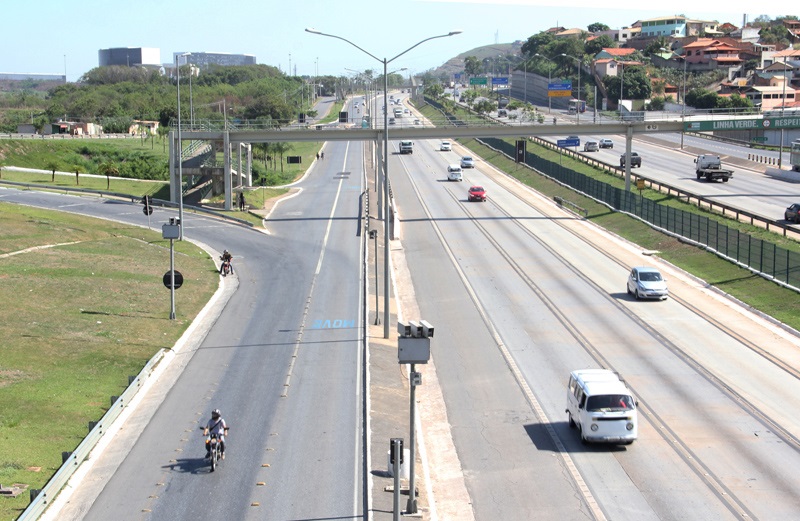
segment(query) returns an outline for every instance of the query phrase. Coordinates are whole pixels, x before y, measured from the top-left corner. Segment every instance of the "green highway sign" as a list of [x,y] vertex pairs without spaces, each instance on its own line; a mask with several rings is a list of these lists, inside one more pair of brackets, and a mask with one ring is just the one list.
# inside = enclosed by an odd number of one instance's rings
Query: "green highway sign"
[[474,77],[469,79],[471,80],[469,81],[470,85],[487,85],[487,78],[485,77]]
[[711,131],[734,130],[775,130],[795,128],[800,128],[800,116],[787,116],[785,117],[773,117],[769,118],[757,117],[746,119],[716,120],[684,122],[684,131]]

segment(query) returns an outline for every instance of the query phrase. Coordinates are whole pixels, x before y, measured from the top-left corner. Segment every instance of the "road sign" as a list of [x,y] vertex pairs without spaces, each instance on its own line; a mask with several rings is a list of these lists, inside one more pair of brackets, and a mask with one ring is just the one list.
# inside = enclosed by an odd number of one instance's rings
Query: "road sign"
[[146,215],[152,215],[153,211],[153,207],[148,205],[143,207],[143,213]]
[[557,145],[560,147],[575,147],[579,146],[581,140],[577,139],[559,139],[561,140],[557,140]]
[[470,78],[470,85],[487,85],[487,78],[485,77],[472,77],[474,78]]
[[[181,287],[183,282],[183,277],[181,273],[176,270],[174,272],[174,289],[177,289]],[[167,271],[163,276],[163,280],[164,286],[168,289],[172,289],[171,278],[171,272]]]
[[493,77],[491,81],[492,85],[506,85],[510,82],[509,81],[508,77]]
[[767,129],[774,130],[800,128],[800,116],[795,116],[764,118],[756,116],[751,118],[743,119],[714,120],[708,121],[689,121],[684,124],[684,130],[689,131],[711,131],[734,130],[754,130]]
[[548,83],[548,97],[572,97],[572,85],[569,81],[567,82],[560,82]]

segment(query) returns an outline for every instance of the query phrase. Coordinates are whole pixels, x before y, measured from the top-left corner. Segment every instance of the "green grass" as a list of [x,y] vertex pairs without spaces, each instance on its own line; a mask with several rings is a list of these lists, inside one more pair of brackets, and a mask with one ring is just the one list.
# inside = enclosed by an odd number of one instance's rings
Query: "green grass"
[[119,170],[121,177],[167,180],[169,154],[166,139],[155,138],[143,141],[138,138],[101,139],[97,138],[57,138],[6,140],[0,140],[0,165],[9,165],[28,168],[51,170],[53,165],[57,171],[74,172],[77,167],[81,173],[98,174],[100,165],[105,162],[113,163]]
[[[606,229],[646,249],[659,251],[660,257],[753,307],[796,329],[800,329],[800,299],[796,292],[784,288],[701,249],[686,244],[661,233],[639,221],[617,212],[610,211],[607,207],[577,193],[525,167],[521,167],[512,160],[472,139],[458,141],[463,145],[499,169],[517,178],[535,190],[551,198],[558,196],[588,210],[588,219]],[[796,242],[779,235],[702,210],[679,200],[652,190],[645,190],[645,196],[653,198],[664,204],[675,205],[686,211],[694,211],[724,221],[726,225],[736,227],[770,242],[799,251],[800,245]],[[621,180],[578,161],[563,157],[563,162],[576,170],[625,187]],[[434,119],[442,117],[438,111],[427,105],[420,109],[427,118]],[[552,153],[556,159],[559,154],[529,143],[528,151],[544,155]]]
[[79,174],[77,180],[75,174],[56,174],[53,181],[53,173],[44,173],[17,171],[4,168],[0,177],[4,180],[35,185],[39,189],[43,189],[55,187],[60,187],[65,189],[76,188],[101,191],[107,191],[130,195],[139,198],[145,195],[149,195],[161,199],[169,200],[169,183],[162,181],[146,181],[134,179],[123,179],[115,178],[110,180],[104,177],[96,177]]
[[338,120],[339,113],[343,110],[344,104],[344,100],[340,100],[335,103],[326,116],[317,122],[319,124],[325,124],[333,122]]
[[[218,275],[207,253],[188,242],[176,242],[176,267],[184,276],[184,284],[176,293],[177,320],[169,321],[170,299],[161,277],[169,268],[169,241],[162,240],[160,231],[0,202],[0,255],[44,245],[54,246],[6,257],[0,261],[0,299],[8,303],[0,309],[0,336],[4,339],[0,366],[0,484],[22,483],[40,489],[61,464],[61,451],[72,451],[88,432],[88,422],[98,420],[110,406],[110,395],[119,395],[127,385],[128,376],[137,374],[146,361],[160,348],[171,348],[218,287]],[[15,519],[30,500],[27,492],[14,499],[0,499],[0,519]]]

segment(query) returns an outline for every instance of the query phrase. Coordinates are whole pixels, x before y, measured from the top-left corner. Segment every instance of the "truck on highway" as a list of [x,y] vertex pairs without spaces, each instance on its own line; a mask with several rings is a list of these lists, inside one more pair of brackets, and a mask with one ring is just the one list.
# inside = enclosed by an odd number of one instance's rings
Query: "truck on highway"
[[720,156],[711,154],[700,154],[694,161],[696,165],[696,175],[698,180],[703,179],[709,182],[719,180],[726,182],[733,176],[733,171],[728,169],[723,169]]
[[399,148],[400,153],[403,154],[413,154],[413,142],[409,140],[403,140],[405,141],[400,141]]
[[796,140],[792,142],[790,152],[790,163],[792,167],[792,170],[800,172],[800,140]]

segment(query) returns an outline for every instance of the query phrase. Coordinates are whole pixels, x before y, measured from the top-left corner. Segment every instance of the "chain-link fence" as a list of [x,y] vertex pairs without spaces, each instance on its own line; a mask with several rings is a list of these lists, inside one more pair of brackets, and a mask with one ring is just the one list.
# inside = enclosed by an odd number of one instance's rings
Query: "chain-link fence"
[[[663,205],[629,191],[614,187],[534,154],[526,151],[525,164],[570,187],[608,205],[616,210],[632,214],[653,225],[705,246],[734,261],[757,272],[794,287],[800,287],[800,253],[793,252],[769,242],[757,238],[702,215]],[[496,138],[481,138],[480,141],[512,158],[516,156],[515,144]]]

